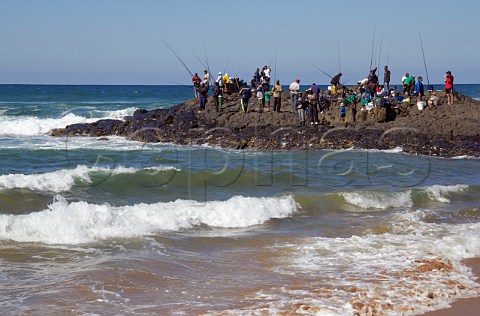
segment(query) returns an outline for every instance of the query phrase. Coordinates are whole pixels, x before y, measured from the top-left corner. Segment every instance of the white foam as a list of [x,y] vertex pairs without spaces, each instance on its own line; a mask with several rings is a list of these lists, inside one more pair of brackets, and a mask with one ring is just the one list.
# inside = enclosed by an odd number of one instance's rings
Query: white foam
[[[480,256],[480,223],[456,224],[458,225],[426,223],[422,219],[432,211],[421,210],[401,213],[392,219],[393,231],[379,235],[371,234],[346,238],[330,238],[318,237],[306,238],[298,243],[283,245],[275,245],[277,250],[284,254],[281,267],[276,269],[277,272],[297,276],[298,279],[317,280],[308,282],[300,291],[297,284],[292,289],[288,285],[271,289],[272,294],[265,290],[258,294],[257,299],[270,295],[269,310],[283,310],[284,306],[297,306],[304,305],[326,313],[353,314],[355,309],[352,303],[358,302],[377,306],[376,314],[417,314],[447,306],[452,301],[459,298],[477,296],[480,290],[480,285],[474,281],[474,277],[470,270],[461,263],[462,259]],[[447,268],[422,271],[420,267],[430,262],[443,262]]]
[[256,198],[237,196],[233,197],[226,201],[212,201],[204,203],[187,200],[177,200],[173,202],[149,204],[139,204],[131,206],[116,207],[108,205],[98,205],[85,202],[77,202],[69,203],[62,197],[56,196],[54,202],[45,210],[24,215],[0,215],[0,239],[22,242],[40,242],[50,244],[75,244],[92,242],[109,238],[124,238],[148,235],[164,230],[175,231],[203,224],[213,227],[232,228],[247,227],[264,223],[273,218],[281,218],[288,217],[297,210],[297,206],[292,197],[277,198]]
[[459,192],[466,190],[468,187],[468,185],[460,184],[456,185],[447,186],[441,185],[435,185],[425,188],[425,190],[427,193],[429,198],[443,203],[450,203],[450,201],[447,197],[450,193]]
[[101,117],[101,118],[116,119],[122,119],[126,116],[130,116],[138,109],[134,107],[130,107],[128,108],[123,109],[108,111],[97,111],[102,114]]
[[[4,189],[25,188],[32,190],[42,191],[59,192],[70,190],[76,181],[82,181],[85,183],[91,183],[90,173],[104,173],[109,175],[126,174],[132,174],[137,172],[140,170],[132,167],[124,167],[120,166],[112,169],[108,167],[88,167],[84,165],[79,165],[74,169],[66,169],[40,174],[16,174],[0,175],[0,190]],[[179,170],[171,166],[153,166],[143,169],[146,170],[154,170],[157,172],[167,170]]]
[[378,209],[383,210],[389,208],[409,208],[413,206],[413,201],[411,195],[411,191],[410,190],[403,192],[389,192],[367,191],[343,192],[339,194],[345,199],[345,201],[348,203],[366,210],[371,209]]
[[10,116],[0,116],[0,135],[12,135],[27,136],[42,135],[47,133],[56,128],[62,128],[68,125],[76,123],[90,123],[99,120],[95,118],[89,119],[72,113],[68,113],[60,118],[40,118],[29,116],[22,116],[18,117]]

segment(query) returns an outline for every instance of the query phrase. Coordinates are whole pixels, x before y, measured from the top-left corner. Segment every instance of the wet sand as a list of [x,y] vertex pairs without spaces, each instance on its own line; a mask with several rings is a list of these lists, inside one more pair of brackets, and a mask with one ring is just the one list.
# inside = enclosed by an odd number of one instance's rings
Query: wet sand
[[[425,316],[442,316],[459,315],[466,316],[475,315],[475,316],[480,314],[480,296],[475,298],[461,299],[451,304],[453,305],[449,308],[426,313]],[[473,270],[473,271],[476,276],[480,278],[480,258],[476,258],[472,259],[467,259],[463,261]],[[477,278],[477,282],[479,281]]]

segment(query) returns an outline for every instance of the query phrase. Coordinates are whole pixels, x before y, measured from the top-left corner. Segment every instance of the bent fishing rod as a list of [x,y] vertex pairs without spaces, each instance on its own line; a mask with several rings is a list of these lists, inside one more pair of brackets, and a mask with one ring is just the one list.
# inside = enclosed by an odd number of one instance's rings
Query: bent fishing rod
[[194,76],[193,74],[183,61],[173,49],[174,48],[170,47],[166,41],[162,39],[162,41],[176,57],[181,63],[188,72],[192,78]]

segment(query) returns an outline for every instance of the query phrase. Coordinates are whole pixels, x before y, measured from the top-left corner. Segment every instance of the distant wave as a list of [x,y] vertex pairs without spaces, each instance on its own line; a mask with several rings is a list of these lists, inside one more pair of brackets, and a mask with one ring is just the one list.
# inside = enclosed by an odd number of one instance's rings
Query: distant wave
[[[88,167],[84,165],[80,165],[73,169],[66,169],[40,174],[16,174],[0,175],[0,190],[5,189],[13,189],[24,188],[32,190],[54,192],[56,193],[69,190],[75,185],[76,181],[81,181],[84,183],[91,183],[91,177],[92,173],[101,173],[110,175],[127,174],[133,174],[141,170],[131,167],[117,167],[113,169],[105,167]],[[160,166],[141,169],[142,170],[154,170],[158,171],[169,170],[177,170],[176,168],[168,166]]]
[[297,211],[297,205],[292,197],[274,198],[257,198],[238,196],[233,197],[225,201],[212,201],[204,203],[187,200],[180,200],[164,203],[146,204],[142,203],[130,206],[116,207],[107,204],[101,205],[79,202],[68,203],[62,196],[56,196],[52,204],[46,209],[39,212],[22,215],[0,215],[0,240],[11,240],[19,242],[40,242],[50,244],[75,244],[93,242],[110,238],[124,238],[148,235],[161,231],[174,231],[191,228],[200,225],[222,228],[241,228],[261,224],[273,218],[285,218]]
[[417,202],[426,201],[434,201],[444,203],[451,203],[451,194],[462,192],[470,188],[469,186],[464,184],[458,184],[456,185],[436,185],[420,188],[411,189],[404,191],[397,192],[377,191],[358,191],[340,192],[337,194],[333,194],[342,197],[347,204],[358,207],[362,210],[373,210],[400,209],[411,208],[415,206]]
[[389,208],[408,208],[413,206],[413,201],[411,197],[411,190],[404,192],[396,192],[392,193],[388,192],[373,192],[365,191],[349,192],[345,192],[341,193],[347,203],[357,206],[363,209],[381,209],[381,210]]
[[136,108],[131,107],[126,109],[109,111],[95,111],[99,117],[87,118],[70,112],[64,114],[59,118],[40,118],[32,116],[2,116],[0,113],[0,135],[7,135],[28,136],[43,135],[48,133],[55,128],[62,128],[68,125],[79,123],[91,123],[103,119],[123,119],[125,116],[132,115]]

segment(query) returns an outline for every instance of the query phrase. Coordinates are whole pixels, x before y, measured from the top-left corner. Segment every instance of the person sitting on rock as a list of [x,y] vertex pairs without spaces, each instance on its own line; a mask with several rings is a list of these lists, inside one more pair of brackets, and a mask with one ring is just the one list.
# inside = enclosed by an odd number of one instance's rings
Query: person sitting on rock
[[428,105],[433,106],[437,106],[439,105],[439,101],[440,101],[439,97],[438,97],[436,92],[433,92],[428,101]]

